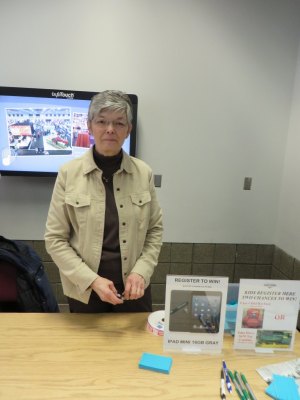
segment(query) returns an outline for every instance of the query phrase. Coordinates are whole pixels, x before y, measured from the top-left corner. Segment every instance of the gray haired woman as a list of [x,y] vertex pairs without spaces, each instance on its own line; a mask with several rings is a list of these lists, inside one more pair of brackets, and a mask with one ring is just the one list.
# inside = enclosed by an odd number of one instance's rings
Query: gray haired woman
[[94,138],[94,146],[83,155],[63,165],[58,174],[54,188],[47,218],[45,237],[46,249],[59,269],[64,292],[68,299],[71,312],[129,312],[152,311],[150,279],[157,264],[162,241],[162,212],[157,200],[152,170],[146,163],[127,154],[121,147],[130,133],[132,126],[132,106],[129,96],[123,92],[110,90],[99,93],[92,98],[88,114],[88,130]]

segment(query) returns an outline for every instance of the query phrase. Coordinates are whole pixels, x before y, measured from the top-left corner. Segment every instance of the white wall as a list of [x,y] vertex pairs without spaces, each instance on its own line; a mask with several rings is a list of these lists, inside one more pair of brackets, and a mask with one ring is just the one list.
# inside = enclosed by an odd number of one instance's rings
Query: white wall
[[[63,0],[56,2],[33,0],[3,0],[0,4],[0,42],[1,48],[0,85],[100,91],[109,88],[124,90],[139,95],[139,132],[138,155],[153,167],[154,173],[163,175],[162,188],[157,190],[164,210],[165,232],[164,240],[175,242],[274,243],[291,103],[300,34],[300,3],[294,0]],[[29,239],[42,239],[53,183],[52,179],[3,177],[0,181],[0,233],[10,238]],[[243,192],[243,180],[246,175],[253,177],[253,190]]]
[[276,244],[290,254],[299,259],[300,259],[300,172],[300,50],[299,53],[298,63],[293,102],[292,104],[290,124],[287,144],[286,149],[284,168],[283,181],[281,189],[280,203],[278,223],[277,229]]

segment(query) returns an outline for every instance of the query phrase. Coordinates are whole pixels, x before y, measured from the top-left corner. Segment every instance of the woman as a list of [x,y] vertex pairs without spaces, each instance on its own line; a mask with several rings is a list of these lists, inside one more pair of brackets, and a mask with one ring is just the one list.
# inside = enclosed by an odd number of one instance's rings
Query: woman
[[91,101],[88,114],[88,130],[94,137],[95,145],[82,156],[62,166],[57,177],[48,214],[45,237],[46,249],[59,269],[64,292],[68,299],[71,312],[107,312],[152,311],[150,283],[150,279],[156,265],[162,243],[162,213],[156,197],[152,171],[147,164],[138,159],[131,157],[122,150],[122,145],[130,133],[132,125],[132,106],[129,98],[125,93],[118,91],[104,91],[94,96]]

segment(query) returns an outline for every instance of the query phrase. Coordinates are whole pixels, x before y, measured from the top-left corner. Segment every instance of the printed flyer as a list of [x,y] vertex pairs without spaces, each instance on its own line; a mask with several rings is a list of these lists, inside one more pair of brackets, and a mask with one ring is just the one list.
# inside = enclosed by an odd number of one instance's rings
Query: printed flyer
[[166,283],[165,319],[164,340],[164,350],[169,351],[178,351],[195,353],[208,352],[221,352],[223,341],[228,281],[228,277],[214,277],[198,276],[176,275],[168,275]]
[[234,348],[239,349],[252,349],[258,352],[283,351],[291,351],[293,348],[299,308],[300,294],[300,281],[276,280],[242,279],[240,281],[238,306],[234,342]]

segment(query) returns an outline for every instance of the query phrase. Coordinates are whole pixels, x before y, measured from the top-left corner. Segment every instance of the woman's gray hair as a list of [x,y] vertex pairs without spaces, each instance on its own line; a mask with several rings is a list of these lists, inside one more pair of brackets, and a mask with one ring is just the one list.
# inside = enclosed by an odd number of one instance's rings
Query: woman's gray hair
[[125,112],[127,118],[127,122],[131,123],[133,118],[132,113],[132,104],[130,99],[128,95],[122,91],[112,90],[107,90],[97,94],[92,97],[89,107],[88,114],[88,121],[91,122],[95,116],[99,114],[102,110],[106,109],[116,111],[120,111]]

